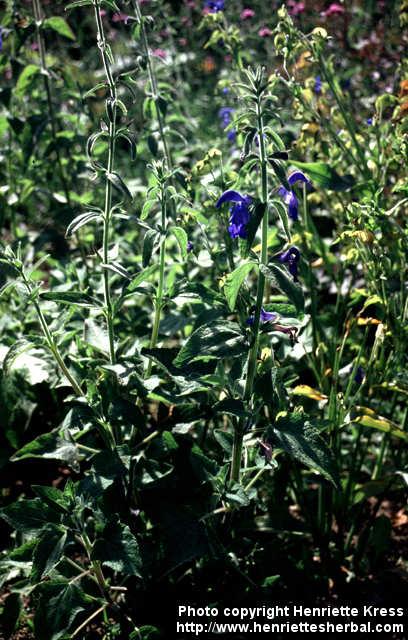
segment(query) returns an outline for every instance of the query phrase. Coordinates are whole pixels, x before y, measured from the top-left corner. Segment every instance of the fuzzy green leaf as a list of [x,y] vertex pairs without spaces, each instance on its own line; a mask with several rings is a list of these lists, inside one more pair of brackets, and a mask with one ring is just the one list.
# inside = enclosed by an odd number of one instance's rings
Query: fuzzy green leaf
[[260,265],[260,269],[267,279],[278,289],[288,297],[289,301],[293,303],[298,311],[304,311],[304,298],[302,289],[300,285],[294,282],[292,277],[286,270],[279,266],[274,264],[268,266]]
[[67,23],[65,19],[59,16],[54,16],[46,19],[43,24],[43,27],[51,29],[61,35],[71,40],[76,40],[75,35],[72,30],[68,23]]
[[38,498],[35,499],[21,500],[5,507],[0,512],[0,516],[12,527],[27,534],[35,535],[40,530],[49,523],[59,523],[60,519],[60,514],[45,504]]
[[316,470],[325,478],[331,482],[337,487],[339,486],[338,472],[335,458],[325,441],[316,428],[311,425],[306,416],[298,414],[289,414],[278,417],[273,432],[273,436],[279,446],[291,456],[303,464],[312,469]]
[[200,326],[189,338],[178,354],[174,361],[174,365],[179,367],[204,358],[234,358],[243,355],[247,350],[245,336],[237,323],[226,321],[216,321],[209,324]]
[[245,279],[256,265],[254,262],[245,262],[237,267],[233,272],[228,275],[225,281],[223,289],[229,307],[231,311],[234,311],[239,291]]
[[99,301],[94,298],[88,294],[81,292],[75,292],[71,291],[67,292],[54,292],[49,291],[41,293],[41,298],[50,301],[63,304],[74,305],[86,307],[92,307],[92,308],[100,306]]
[[188,237],[186,231],[181,227],[176,226],[171,228],[171,231],[175,237],[180,248],[181,254],[184,260],[187,256],[187,249]]
[[141,564],[141,560],[138,543],[135,537],[131,532],[128,526],[118,523],[109,523],[104,527],[103,536],[95,541],[92,553],[92,560],[99,560],[105,565],[116,571],[122,572],[126,575],[131,575],[140,576]]
[[18,78],[14,92],[16,96],[20,98],[24,96],[30,89],[34,81],[40,72],[40,68],[36,65],[30,64],[25,66]]
[[42,531],[41,536],[38,541],[33,554],[33,564],[32,568],[31,579],[34,583],[40,581],[43,577],[48,575],[51,571],[61,559],[67,538],[67,533],[66,529],[60,526],[49,524]]

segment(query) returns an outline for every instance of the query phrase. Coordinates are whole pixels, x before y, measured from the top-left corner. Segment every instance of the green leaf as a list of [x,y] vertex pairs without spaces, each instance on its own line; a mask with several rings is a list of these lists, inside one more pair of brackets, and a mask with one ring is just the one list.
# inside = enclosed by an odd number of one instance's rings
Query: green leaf
[[229,458],[232,452],[233,444],[233,439],[234,437],[232,433],[219,429],[213,429],[213,436],[216,441],[226,453]]
[[10,593],[5,599],[2,604],[2,612],[0,618],[0,627],[2,631],[2,637],[6,640],[12,637],[15,630],[23,608],[22,603],[22,598],[20,593]]
[[247,234],[246,239],[240,241],[240,250],[242,257],[246,258],[249,254],[257,232],[259,226],[262,220],[266,210],[266,207],[264,203],[258,203],[252,211],[250,220],[246,228]]
[[65,8],[66,11],[71,9],[74,8],[84,6],[88,6],[93,4],[92,0],[76,0],[73,2],[68,4]]
[[67,23],[65,19],[59,16],[54,16],[46,19],[43,23],[43,27],[51,29],[61,35],[67,38],[75,41],[75,35],[72,30],[68,23]]
[[329,165],[321,162],[317,162],[307,163],[295,161],[291,161],[291,164],[299,168],[307,173],[313,184],[324,188],[336,191],[342,191],[350,189],[354,185],[355,181],[351,175],[341,176]]
[[118,135],[118,137],[122,137],[123,138],[129,143],[130,149],[131,159],[134,160],[136,159],[137,146],[136,139],[132,133],[128,131],[121,131]]
[[42,299],[64,304],[81,306],[86,307],[100,307],[100,302],[88,294],[81,292],[75,292],[71,291],[67,292],[47,292],[49,291],[40,293]]
[[32,485],[33,491],[47,504],[52,508],[64,514],[68,513],[71,506],[71,502],[69,498],[61,491],[55,487],[43,485]]
[[92,560],[99,560],[105,565],[116,571],[129,575],[141,576],[140,572],[141,568],[141,560],[138,543],[135,537],[131,532],[128,526],[118,523],[108,523],[103,530],[103,537],[97,539],[94,544],[92,554]]
[[74,441],[70,440],[68,435],[62,435],[58,429],[48,433],[42,434],[30,442],[25,445],[10,457],[12,461],[17,461],[32,458],[55,460],[63,462],[74,469],[78,469],[80,457],[78,448]]
[[96,211],[89,211],[79,215],[72,220],[68,226],[66,230],[66,236],[68,237],[77,231],[83,226],[87,224],[92,220],[101,219],[102,217],[100,213]]
[[209,324],[200,326],[188,339],[177,356],[174,361],[174,365],[179,367],[204,358],[234,358],[243,355],[247,350],[247,346],[245,336],[241,330],[240,326],[236,323],[220,320]]
[[158,232],[154,230],[148,230],[144,236],[142,258],[142,265],[144,268],[148,266],[150,262],[155,244],[158,238]]
[[134,198],[128,188],[119,174],[115,172],[110,173],[106,173],[107,178],[112,184],[126,199],[131,201]]
[[69,633],[73,625],[77,620],[78,616],[86,610],[92,602],[90,598],[85,595],[76,582],[71,582],[61,579],[47,581],[41,582],[36,589],[36,594],[40,596],[34,619],[35,634],[36,640],[59,640],[63,638],[71,637]]
[[83,95],[83,99],[85,99],[92,96],[99,91],[104,88],[107,88],[107,82],[99,82],[93,87],[89,90]]
[[136,288],[150,277],[156,271],[157,267],[156,265],[151,265],[137,274],[126,287],[125,293],[129,293],[133,292]]
[[260,265],[260,269],[267,279],[270,280],[273,285],[288,297],[289,301],[293,303],[298,311],[304,311],[304,298],[302,288],[300,285],[294,282],[292,277],[286,270],[279,266],[274,264],[268,266]]
[[234,311],[237,298],[241,286],[248,275],[256,265],[254,262],[247,262],[240,265],[231,273],[226,278],[223,289],[229,307],[231,311]]
[[339,486],[339,480],[336,462],[332,452],[316,428],[311,425],[306,416],[298,414],[288,414],[278,417],[273,433],[274,438],[279,446],[291,456],[308,467],[317,471],[325,478],[331,482],[337,487]]
[[188,237],[186,231],[182,227],[174,226],[176,227],[171,227],[171,231],[176,238],[180,248],[181,254],[183,259],[187,259],[187,251]]
[[29,92],[33,83],[40,72],[40,68],[36,65],[32,64],[28,64],[23,70],[19,76],[16,85],[14,93],[15,93],[16,97],[22,98],[26,94]]
[[33,554],[33,563],[31,577],[32,582],[39,582],[43,577],[48,575],[61,559],[67,538],[67,533],[66,529],[60,526],[49,524],[42,531],[41,536],[38,541]]
[[33,499],[21,500],[5,507],[0,510],[0,516],[13,528],[28,534],[34,535],[46,525],[50,523],[59,523],[61,517],[59,513],[48,506],[39,498]]
[[245,405],[241,399],[226,398],[213,405],[212,410],[216,413],[223,413],[236,416],[237,417],[247,417],[248,413],[245,409]]
[[101,268],[111,271],[116,274],[129,280],[131,280],[132,279],[129,273],[123,266],[118,263],[114,262],[111,262],[108,264],[101,263]]

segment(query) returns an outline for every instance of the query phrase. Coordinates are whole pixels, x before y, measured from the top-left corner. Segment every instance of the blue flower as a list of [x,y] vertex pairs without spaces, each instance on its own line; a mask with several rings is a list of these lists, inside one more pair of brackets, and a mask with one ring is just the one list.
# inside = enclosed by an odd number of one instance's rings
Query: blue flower
[[[219,109],[218,115],[221,120],[221,125],[225,130],[231,122],[232,118],[232,114],[234,113],[234,109],[230,107],[223,107]],[[235,142],[236,136],[236,130],[232,129],[227,132],[227,139],[231,142]]]
[[317,75],[315,79],[315,81],[314,90],[316,94],[320,94],[321,93],[322,83],[321,76],[319,75]]
[[372,126],[373,124],[373,118],[368,118],[366,121],[367,125]]
[[360,364],[357,368],[354,378],[354,381],[359,385],[361,385],[365,378],[365,372],[362,366]]
[[3,30],[1,26],[0,27],[0,52],[4,51],[3,50]]
[[[278,314],[273,312],[269,312],[261,308],[260,315],[260,324],[263,324],[269,322],[273,322],[278,319]],[[254,312],[247,320],[247,325],[252,326],[254,322]]]
[[249,207],[252,202],[252,198],[250,196],[242,195],[238,192],[234,190],[228,190],[222,194],[215,206],[219,209],[224,202],[232,202],[233,204],[230,208],[230,217],[228,231],[232,239],[238,237],[244,239],[247,237],[247,231],[246,226],[248,225],[251,216],[249,211]]
[[191,253],[193,251],[194,247],[194,245],[192,241],[188,240],[187,244],[187,248],[186,248],[188,253]]
[[[283,197],[284,201],[288,206],[288,214],[291,219],[295,221],[298,219],[298,200],[296,195],[293,190],[288,190],[282,185],[278,191],[279,195]],[[310,180],[300,171],[294,171],[288,178],[288,182],[291,187],[297,182],[302,182],[307,184],[311,184]]]
[[292,246],[279,256],[279,261],[288,265],[289,271],[293,277],[294,281],[297,282],[298,280],[298,265],[300,258],[300,252],[298,248],[294,246]]
[[216,13],[224,10],[225,3],[224,0],[207,0],[204,4],[204,8],[208,10],[210,14],[211,13]]

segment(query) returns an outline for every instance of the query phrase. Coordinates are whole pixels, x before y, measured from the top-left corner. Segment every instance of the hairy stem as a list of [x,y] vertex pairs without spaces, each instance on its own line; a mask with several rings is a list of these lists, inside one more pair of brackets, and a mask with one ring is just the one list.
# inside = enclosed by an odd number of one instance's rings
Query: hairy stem
[[[164,290],[165,270],[166,234],[167,203],[166,205],[166,195],[163,191],[162,194],[161,204],[162,218],[161,223],[163,236],[161,240],[159,259],[159,279],[156,293],[155,308],[152,331],[149,348],[154,348],[157,343],[161,315],[161,311],[163,306],[163,296]],[[152,360],[149,360],[146,375],[148,377],[150,376],[152,367]]]
[[[259,96],[257,104],[257,114],[260,158],[261,180],[261,196],[265,209],[262,221],[262,233],[261,264],[267,265],[268,255],[268,224],[269,220],[268,209],[268,186],[267,161],[264,134],[264,128],[262,112],[261,98]],[[259,335],[260,317],[264,294],[265,286],[265,275],[260,271],[258,281],[258,285],[253,327],[253,342],[248,356],[246,381],[244,393],[244,400],[249,402],[251,398],[256,370],[256,366],[259,346]],[[235,428],[233,446],[231,472],[230,476],[232,481],[238,482],[240,474],[243,440],[245,422],[241,418]]]
[[167,168],[170,172],[173,168],[173,164],[170,150],[165,131],[164,119],[158,104],[159,92],[155,72],[150,53],[148,41],[143,17],[138,0],[133,0],[132,2],[137,20],[140,26],[140,34],[142,47],[146,60],[150,86],[153,100],[155,105],[157,119],[159,128],[160,136],[163,146]]
[[[110,65],[102,20],[99,7],[100,3],[96,0],[94,4],[97,29],[97,40],[101,55],[109,90],[109,97],[111,108],[109,120],[109,129],[108,136],[109,140],[108,149],[108,160],[106,172],[103,236],[103,247],[102,252],[104,265],[109,265],[109,251],[110,231],[112,200],[112,184],[109,178],[114,169],[116,130],[116,106],[117,92]],[[104,303],[107,322],[109,345],[110,363],[114,364],[116,359],[115,355],[114,334],[114,316],[111,298],[109,270],[105,267],[103,271]]]

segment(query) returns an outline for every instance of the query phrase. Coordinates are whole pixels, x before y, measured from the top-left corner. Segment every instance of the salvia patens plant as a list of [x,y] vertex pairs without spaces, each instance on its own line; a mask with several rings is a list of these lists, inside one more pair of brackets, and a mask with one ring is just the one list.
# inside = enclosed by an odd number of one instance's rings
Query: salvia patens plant
[[348,589],[403,559],[391,544],[405,520],[403,509],[408,412],[406,407],[407,235],[404,214],[408,200],[405,181],[407,79],[395,19],[383,16],[390,43],[377,52],[378,14],[373,13],[373,37],[352,48],[368,1],[351,10],[337,2],[320,11],[318,27],[306,3],[288,2],[285,8],[254,1],[249,8],[225,1],[171,5],[143,0],[77,0],[63,7],[35,0],[31,3],[8,3],[0,27],[0,71],[1,207],[0,390],[3,491],[1,516],[6,546],[0,558],[0,583],[6,595],[0,615],[7,639],[21,626],[38,639],[175,637],[175,607],[188,602],[224,604],[268,601],[347,597]]

